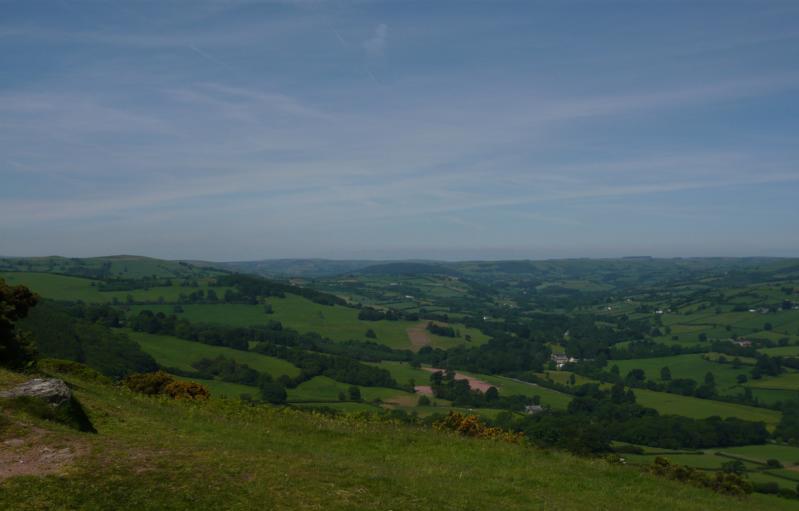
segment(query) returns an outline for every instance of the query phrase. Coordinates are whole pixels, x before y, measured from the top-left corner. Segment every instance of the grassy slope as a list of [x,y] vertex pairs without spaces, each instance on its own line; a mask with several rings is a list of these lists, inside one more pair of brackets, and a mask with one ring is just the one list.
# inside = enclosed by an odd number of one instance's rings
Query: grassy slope
[[[35,421],[49,432],[36,438],[37,444],[84,445],[88,450],[63,477],[25,477],[6,480],[0,488],[0,509],[31,510],[56,509],[115,510],[289,509],[500,510],[554,509],[560,510],[661,509],[666,501],[670,510],[768,510],[795,509],[795,502],[757,495],[741,501],[679,483],[646,475],[633,468],[490,441],[468,439],[410,427],[319,416],[263,407],[249,407],[220,399],[198,405],[136,396],[117,388],[81,381],[76,392],[99,429],[99,435],[81,434]],[[0,370],[0,389],[18,377]],[[14,428],[0,431],[0,441],[8,434],[25,435]]]
[[173,367],[184,370],[193,370],[191,363],[203,358],[214,358],[220,355],[251,367],[258,371],[267,373],[275,377],[286,375],[293,377],[299,374],[299,368],[286,361],[257,353],[231,349],[224,347],[208,345],[196,342],[187,341],[170,336],[149,334],[125,329],[124,332],[132,339],[139,343],[143,351],[151,355],[161,365],[167,367]]

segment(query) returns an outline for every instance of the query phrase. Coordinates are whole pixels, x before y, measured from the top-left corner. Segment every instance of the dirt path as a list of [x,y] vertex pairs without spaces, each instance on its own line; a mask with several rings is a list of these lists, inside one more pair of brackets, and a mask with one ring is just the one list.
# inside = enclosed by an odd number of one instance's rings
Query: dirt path
[[61,473],[70,466],[77,457],[84,455],[88,452],[88,446],[82,443],[75,443],[69,446],[53,444],[45,431],[34,427],[27,436],[16,438],[6,439],[0,443],[0,482],[8,478],[18,476],[40,476]]
[[[455,372],[455,380],[467,380],[471,389],[474,390],[478,390],[483,393],[487,391],[491,386],[495,387],[500,391],[500,387],[491,384],[473,377],[462,374],[463,373]],[[444,371],[443,369],[431,368],[423,368],[423,370],[433,373],[433,372]]]
[[414,390],[416,394],[422,394],[430,396],[433,396],[432,386],[426,386],[418,385],[414,387]]
[[423,347],[432,344],[426,328],[427,322],[423,321],[414,326],[410,327],[406,330],[407,335],[410,342],[412,351],[417,351]]

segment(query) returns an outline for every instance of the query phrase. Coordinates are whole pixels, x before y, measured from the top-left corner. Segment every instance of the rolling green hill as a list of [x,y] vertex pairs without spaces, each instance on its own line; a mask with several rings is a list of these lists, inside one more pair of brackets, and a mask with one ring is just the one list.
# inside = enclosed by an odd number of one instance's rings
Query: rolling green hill
[[[796,509],[795,501],[755,494],[741,500],[643,473],[641,469],[489,440],[471,439],[418,427],[349,416],[333,417],[265,406],[251,406],[220,398],[198,403],[137,396],[120,388],[63,374],[73,385],[99,434],[85,434],[16,412],[5,411],[0,437],[20,459],[30,459],[44,449],[58,450],[60,457],[29,465],[30,476],[8,478],[0,484],[0,508],[21,511],[59,509],[159,511],[209,509],[244,510],[262,508],[277,510],[316,509],[462,510],[467,509],[649,510],[654,509],[747,511]],[[0,390],[25,379],[22,375],[0,369]]]

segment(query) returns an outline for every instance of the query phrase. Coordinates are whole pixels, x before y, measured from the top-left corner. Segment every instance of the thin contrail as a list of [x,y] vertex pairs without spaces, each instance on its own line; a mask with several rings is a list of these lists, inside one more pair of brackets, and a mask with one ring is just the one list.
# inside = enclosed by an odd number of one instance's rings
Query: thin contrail
[[186,45],[189,49],[193,51],[202,57],[221,66],[230,68],[230,66],[224,62],[201,50],[193,45]]

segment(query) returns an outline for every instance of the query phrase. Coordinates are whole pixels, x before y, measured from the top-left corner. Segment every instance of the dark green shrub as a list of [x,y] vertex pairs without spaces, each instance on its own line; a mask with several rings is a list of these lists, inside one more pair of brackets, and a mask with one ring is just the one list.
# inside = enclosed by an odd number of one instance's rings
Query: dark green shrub
[[778,483],[774,482],[767,482],[763,483],[754,483],[754,491],[758,493],[771,494],[777,494],[780,489]]
[[285,389],[282,385],[273,381],[266,380],[261,382],[260,386],[261,396],[264,401],[274,404],[281,404],[285,403],[287,396]]

